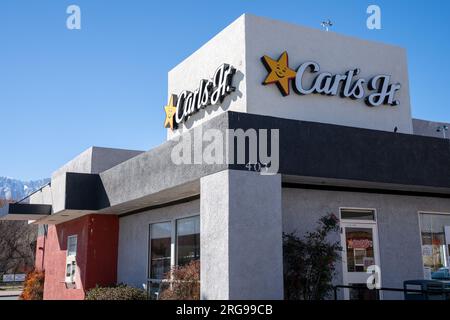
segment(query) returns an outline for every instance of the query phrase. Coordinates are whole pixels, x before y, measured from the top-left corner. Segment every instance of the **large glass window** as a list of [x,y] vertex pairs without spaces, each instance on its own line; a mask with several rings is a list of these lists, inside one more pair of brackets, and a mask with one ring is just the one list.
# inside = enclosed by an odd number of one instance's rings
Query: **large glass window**
[[446,214],[440,214],[420,213],[419,217],[420,219],[421,236],[422,242],[422,253],[424,269],[424,277],[427,279],[446,279],[450,280],[449,268],[450,262],[449,256],[450,234],[450,215]]
[[68,236],[67,241],[67,256],[76,256],[77,248],[77,235],[71,235],[73,236]]
[[148,290],[151,299],[158,299],[159,294],[163,287],[168,284],[164,280],[167,274],[173,266],[172,263],[182,266],[194,260],[200,260],[200,216],[185,218],[166,222],[151,224],[149,232],[149,272]]
[[195,216],[197,217],[193,217],[182,219],[177,220],[177,237],[176,241],[177,251],[177,262],[178,266],[182,266],[194,260],[198,260],[200,257],[200,220],[199,216]]
[[171,222],[164,222],[162,223],[150,224],[150,279],[163,279],[166,273],[170,271],[171,263]]

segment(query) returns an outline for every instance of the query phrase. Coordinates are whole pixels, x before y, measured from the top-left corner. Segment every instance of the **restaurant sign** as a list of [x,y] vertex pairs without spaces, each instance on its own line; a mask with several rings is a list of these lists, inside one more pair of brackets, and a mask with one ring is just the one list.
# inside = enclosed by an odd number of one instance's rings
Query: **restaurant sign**
[[166,115],[164,126],[173,130],[198,111],[211,105],[217,105],[223,102],[225,97],[236,89],[232,86],[232,82],[236,69],[228,64],[222,64],[215,72],[212,79],[206,80],[205,79],[201,80],[197,89],[192,92],[187,90],[183,91],[178,95],[172,94],[169,98],[168,105],[164,107]]
[[[318,63],[311,61],[303,62],[296,70],[290,69],[288,61],[288,54],[285,50],[276,61],[265,54],[261,59],[262,63],[266,67],[268,74],[263,82],[263,85],[276,84],[282,95],[287,96],[290,92],[290,83],[292,80],[292,86],[295,92],[299,95],[319,94],[331,96],[338,96],[355,100],[364,99],[366,104],[371,107],[383,105],[397,106],[401,103],[395,98],[395,94],[401,87],[400,83],[390,84],[391,76],[387,75],[377,75],[368,80],[361,78],[357,78],[361,70],[357,68],[346,71],[344,74],[332,74],[328,72],[320,72],[320,67]],[[311,85],[305,86],[305,78],[309,75],[316,75]],[[369,92],[366,94],[366,87]]]

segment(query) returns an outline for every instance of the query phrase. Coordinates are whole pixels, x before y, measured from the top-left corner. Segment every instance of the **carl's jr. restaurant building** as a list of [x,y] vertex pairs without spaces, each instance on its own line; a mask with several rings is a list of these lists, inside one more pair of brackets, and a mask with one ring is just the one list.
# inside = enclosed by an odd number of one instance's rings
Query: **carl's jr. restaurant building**
[[[450,143],[436,129],[443,124],[411,118],[411,112],[406,51],[401,48],[244,14],[168,73],[168,102],[164,109],[166,116],[161,121],[167,128],[167,141],[148,152],[92,147],[54,172],[50,183],[24,201],[2,208],[3,219],[31,220],[40,225],[35,266],[46,271],[44,299],[83,299],[87,289],[97,286],[124,283],[141,288],[148,285],[153,297],[157,295],[160,280],[171,266],[184,264],[194,259],[201,260],[201,298],[206,299],[283,299],[283,263],[282,234],[295,231],[300,235],[315,228],[320,217],[332,212],[340,218],[341,231],[334,236],[343,246],[342,260],[338,262],[334,284],[365,286],[369,266],[379,266],[382,287],[402,288],[404,280],[430,279],[435,271],[449,266],[450,222]],[[341,298],[361,297],[356,289],[346,290]],[[266,157],[259,153],[256,161],[251,160],[250,151],[266,149]],[[402,294],[385,292],[381,299],[402,298]],[[239,144],[244,146],[246,155],[239,160]]]

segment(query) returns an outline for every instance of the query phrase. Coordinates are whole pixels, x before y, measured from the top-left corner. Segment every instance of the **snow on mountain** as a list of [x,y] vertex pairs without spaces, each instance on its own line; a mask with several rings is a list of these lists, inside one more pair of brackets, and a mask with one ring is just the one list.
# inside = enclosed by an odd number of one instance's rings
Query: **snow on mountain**
[[0,177],[0,199],[19,200],[25,197],[42,186],[48,183],[51,179],[44,179],[29,181],[23,181],[15,179],[8,177]]

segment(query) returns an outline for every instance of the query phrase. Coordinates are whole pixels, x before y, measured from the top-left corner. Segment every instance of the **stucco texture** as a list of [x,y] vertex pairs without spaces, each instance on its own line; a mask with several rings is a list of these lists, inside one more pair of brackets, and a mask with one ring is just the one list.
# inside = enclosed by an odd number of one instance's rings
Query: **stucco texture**
[[[318,219],[328,213],[339,215],[339,208],[376,208],[379,243],[381,275],[383,287],[398,288],[403,288],[403,281],[408,280],[423,279],[423,269],[421,252],[421,243],[418,212],[450,212],[450,199],[365,193],[283,188],[283,232],[296,232],[301,235],[315,227]],[[334,282],[342,285],[342,263],[337,263],[337,275]],[[392,298],[402,298],[399,294],[386,292],[383,297],[387,299]],[[339,234],[336,234],[331,240],[339,240]]]

